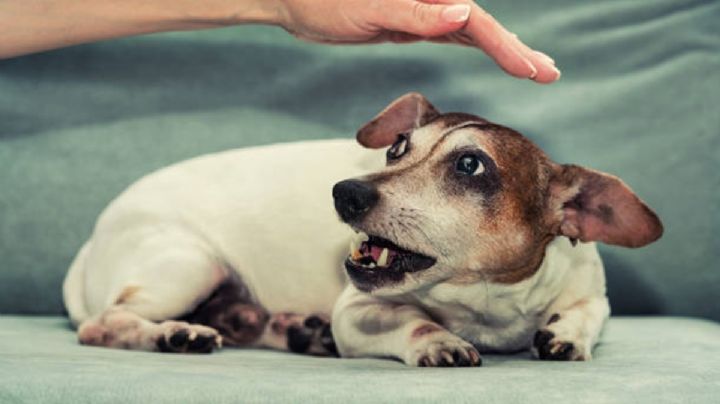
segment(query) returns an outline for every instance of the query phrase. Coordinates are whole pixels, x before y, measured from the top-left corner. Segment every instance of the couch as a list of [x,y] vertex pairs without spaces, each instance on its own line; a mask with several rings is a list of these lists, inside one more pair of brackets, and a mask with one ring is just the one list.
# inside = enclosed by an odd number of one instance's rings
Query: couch
[[[505,76],[485,56],[471,49],[430,44],[330,47],[299,42],[278,28],[249,26],[208,31],[163,34],[96,43],[0,61],[0,403],[91,402],[388,402],[702,403],[720,401],[720,115],[720,2],[699,0],[513,1],[491,0],[480,3],[533,46],[553,56],[564,73],[559,83],[543,86]],[[641,250],[602,247],[613,315],[590,362],[543,362],[530,359],[529,354],[487,355],[482,368],[450,369],[410,368],[391,360],[318,358],[269,351],[224,349],[218,354],[190,356],[111,350],[78,345],[62,309],[61,282],[72,257],[91,231],[96,217],[113,197],[145,173],[188,157],[237,147],[305,139],[348,137],[389,101],[408,91],[422,91],[439,109],[472,112],[520,130],[544,148],[556,161],[582,164],[621,176],[662,217],[666,233],[660,241]]]

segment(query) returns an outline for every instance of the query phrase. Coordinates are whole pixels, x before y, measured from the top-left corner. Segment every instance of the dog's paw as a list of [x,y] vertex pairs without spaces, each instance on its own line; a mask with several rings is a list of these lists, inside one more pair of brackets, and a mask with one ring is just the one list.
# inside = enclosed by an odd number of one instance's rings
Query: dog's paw
[[286,349],[292,352],[326,356],[338,356],[337,350],[332,333],[329,319],[319,313],[307,316],[294,313],[283,312],[274,314],[269,322],[268,333],[266,333],[264,341],[268,347],[279,349]]
[[338,356],[329,321],[317,315],[312,315],[304,319],[303,323],[289,326],[286,332],[288,349],[293,352],[300,353],[305,353]]
[[590,359],[583,346],[579,343],[568,338],[563,338],[547,328],[536,331],[533,341],[533,347],[532,351],[536,358],[543,360],[566,361],[581,361]]
[[210,353],[215,349],[221,347],[222,343],[222,338],[218,332],[212,328],[196,324],[190,324],[185,322],[169,321],[165,321],[159,325],[162,331],[156,341],[156,346],[160,352],[178,353]]
[[482,362],[479,352],[468,342],[454,335],[443,331],[423,336],[417,341],[413,345],[405,359],[405,363],[412,366],[427,367],[464,367],[481,366]]
[[238,303],[223,307],[222,311],[209,318],[205,324],[217,330],[223,337],[224,344],[228,346],[246,346],[257,340],[261,336],[268,321],[269,315],[261,306],[253,304]]

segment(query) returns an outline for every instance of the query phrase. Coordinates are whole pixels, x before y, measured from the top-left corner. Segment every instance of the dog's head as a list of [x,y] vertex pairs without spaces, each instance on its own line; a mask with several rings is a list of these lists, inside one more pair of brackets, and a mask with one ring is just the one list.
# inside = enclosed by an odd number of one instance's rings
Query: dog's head
[[396,100],[357,132],[357,141],[367,148],[387,148],[387,166],[381,171],[362,178],[343,181],[333,187],[335,206],[342,220],[359,232],[359,239],[352,243],[350,254],[345,264],[351,279],[359,289],[385,295],[403,293],[439,282],[470,283],[479,280],[507,283],[514,283],[531,276],[542,262],[547,244],[556,236],[565,236],[574,241],[597,241],[629,247],[639,247],[657,240],[664,231],[660,220],[619,178],[579,166],[556,164],[528,139],[513,130],[470,114],[454,113],[440,114],[421,94],[411,93]]

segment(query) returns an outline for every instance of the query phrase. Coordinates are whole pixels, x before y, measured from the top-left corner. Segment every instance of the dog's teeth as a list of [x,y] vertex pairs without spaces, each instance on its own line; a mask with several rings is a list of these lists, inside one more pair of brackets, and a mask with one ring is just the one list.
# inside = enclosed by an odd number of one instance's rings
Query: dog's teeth
[[358,244],[355,239],[350,241],[349,250],[349,254],[350,258],[354,261],[358,261],[361,257],[362,259],[362,254],[359,250]]
[[389,252],[387,248],[383,248],[383,249],[381,253],[377,262],[378,267],[384,267],[388,264],[387,263]]
[[362,232],[358,232],[350,241],[349,250],[349,254],[352,260],[356,261],[360,260],[363,256],[362,251],[361,253],[360,249],[363,243],[370,239],[367,234]]

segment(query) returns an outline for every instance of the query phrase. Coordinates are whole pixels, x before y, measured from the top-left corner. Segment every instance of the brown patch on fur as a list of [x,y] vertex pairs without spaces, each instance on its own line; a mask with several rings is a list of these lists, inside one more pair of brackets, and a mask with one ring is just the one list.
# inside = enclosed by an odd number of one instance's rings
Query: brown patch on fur
[[[483,130],[489,140],[488,151],[496,161],[503,185],[496,214],[491,217],[492,223],[481,223],[481,232],[489,225],[495,234],[507,234],[506,242],[480,254],[497,257],[490,269],[483,270],[486,280],[499,283],[512,284],[527,279],[536,273],[543,261],[546,247],[554,238],[553,229],[547,219],[547,199],[552,163],[544,152],[531,141],[512,129],[499,125],[493,125]],[[521,238],[520,242],[512,242],[513,237]]]
[[190,323],[202,324],[215,329],[222,335],[224,343],[230,346],[244,346],[252,343],[260,338],[270,317],[268,312],[260,305],[254,302],[248,289],[240,279],[233,279],[221,285],[207,300],[202,303],[191,313],[181,319]]
[[[586,179],[583,183],[577,195],[572,199],[564,204],[563,208],[572,209],[585,212],[585,214],[593,216],[597,218],[602,222],[606,224],[612,224],[614,216],[614,211],[608,204],[600,203],[596,208],[592,206],[592,200],[607,190],[610,185],[606,180],[600,177],[593,176]],[[576,177],[572,179],[575,181],[581,180]]]
[[607,224],[611,224],[613,221],[614,217],[614,213],[613,208],[605,204],[600,204],[598,207],[598,212],[597,214],[601,221],[602,221]]
[[540,267],[544,258],[546,246],[555,238],[557,226],[548,217],[548,196],[553,163],[544,152],[531,141],[512,129],[491,123],[477,127],[482,133],[482,148],[494,162],[499,173],[500,186],[498,192],[476,216],[478,220],[476,224],[479,237],[485,235],[483,244],[473,253],[476,262],[482,262],[484,267],[474,270],[457,271],[451,282],[457,284],[463,284],[481,281],[510,284],[519,282],[534,275]]
[[505,252],[507,256],[505,260],[508,264],[499,266],[498,268],[484,269],[482,273],[483,279],[495,283],[508,284],[512,284],[520,282],[534,275],[541,266],[545,256],[545,249],[551,238],[546,241],[541,241],[539,245],[528,246],[528,252],[523,253],[517,252],[517,256],[512,256],[513,251],[509,251]]
[[300,326],[305,318],[304,316],[294,313],[286,312],[284,313],[276,313],[272,315],[272,319],[270,321],[270,328],[273,333],[277,335],[285,335],[288,329],[292,326]]
[[558,233],[584,241],[597,241],[634,248],[646,245],[660,238],[663,232],[663,226],[656,214],[620,179],[611,175],[575,165],[555,166],[553,180],[554,193],[559,194],[563,190],[575,191],[569,195],[555,196],[554,208],[562,213],[559,219]]
[[397,134],[408,132],[419,126],[423,126],[439,114],[437,111],[420,93],[409,93],[400,97],[394,101],[357,132],[356,136],[357,142],[366,147],[373,148],[380,148],[388,146],[395,141]]
[[556,322],[560,320],[560,316],[558,313],[554,313],[548,320],[546,324],[547,325],[549,325]]
[[138,286],[128,286],[123,289],[118,297],[115,302],[115,305],[121,305],[129,301],[141,288]]
[[427,323],[418,327],[412,332],[411,337],[412,338],[418,338],[431,333],[437,332],[442,330],[442,328],[434,324],[428,323]]
[[441,115],[436,116],[427,123],[430,124],[437,124],[441,126],[441,128],[447,129],[468,122],[474,122],[490,124],[490,122],[482,118],[472,114],[456,112],[451,112],[449,113],[445,113]]
[[[504,195],[515,207],[511,211],[520,213],[518,219],[533,227],[542,222],[546,211],[546,196],[549,185],[550,173],[552,165],[546,154],[536,145],[531,141],[512,129],[497,124],[483,131],[489,134],[493,155],[500,170],[504,188]],[[541,229],[540,233],[544,233],[546,229]]]
[[[440,115],[429,123],[439,126],[439,130],[456,127],[460,129],[473,128],[478,132],[480,148],[493,161],[486,161],[489,176],[487,181],[462,184],[450,173],[443,179],[445,195],[451,198],[461,198],[470,210],[476,207],[468,204],[466,196],[475,193],[482,198],[483,203],[477,205],[476,223],[478,235],[489,235],[473,255],[478,258],[472,262],[484,262],[483,269],[479,271],[472,270],[458,271],[450,282],[458,284],[470,283],[482,280],[503,283],[517,283],[532,276],[542,264],[547,244],[555,237],[555,231],[547,217],[547,199],[552,163],[543,151],[532,142],[514,130],[489,122],[472,114],[453,113]],[[389,172],[382,172],[365,178],[377,185],[397,177],[408,175],[428,161],[455,130],[449,130],[434,144],[424,157],[407,167]],[[464,152],[460,149],[438,163],[437,171],[448,172],[447,166]]]

